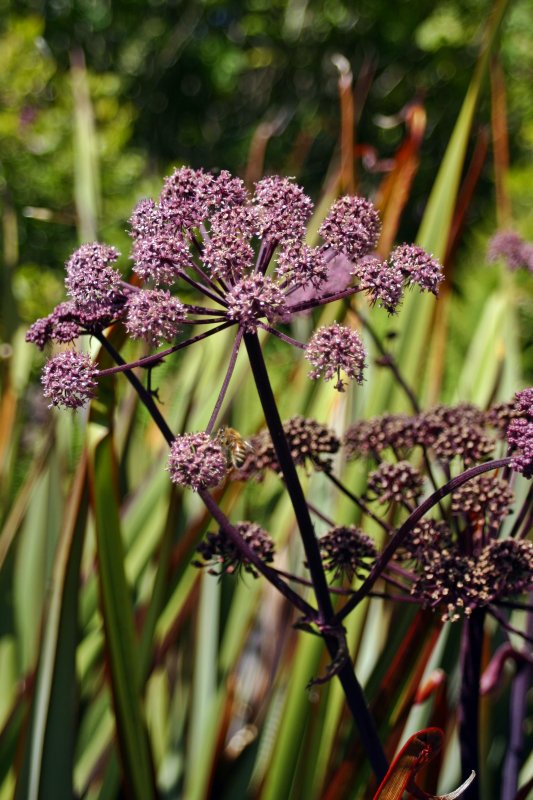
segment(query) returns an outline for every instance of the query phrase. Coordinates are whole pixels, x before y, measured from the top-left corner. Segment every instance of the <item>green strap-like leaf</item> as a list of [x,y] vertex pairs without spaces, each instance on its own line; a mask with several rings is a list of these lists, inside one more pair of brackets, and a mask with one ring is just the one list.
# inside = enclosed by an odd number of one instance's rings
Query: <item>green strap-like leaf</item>
[[110,433],[101,434],[102,428],[94,423],[92,427],[93,438],[92,457],[90,461],[91,497],[94,514],[98,556],[98,564],[101,604],[116,723],[118,745],[121,757],[123,778],[131,796],[137,800],[148,800],[155,797],[153,774],[141,703],[139,654],[136,646],[133,619],[133,610],[124,568],[124,555],[120,529],[119,507],[115,490],[116,476],[112,437]]
[[80,564],[88,506],[87,467],[85,457],[79,466],[57,552],[52,590],[37,672],[36,685],[22,767],[17,784],[16,798],[22,800],[52,799],[57,800],[69,800],[72,796],[72,781],[75,737],[77,684],[75,664],[75,655],[78,638],[78,604]]

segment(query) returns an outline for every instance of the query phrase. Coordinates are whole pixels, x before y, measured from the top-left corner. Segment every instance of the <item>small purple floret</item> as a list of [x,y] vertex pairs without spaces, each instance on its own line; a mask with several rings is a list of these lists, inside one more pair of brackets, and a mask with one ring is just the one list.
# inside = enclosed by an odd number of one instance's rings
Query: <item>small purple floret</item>
[[257,273],[240,281],[232,288],[225,298],[228,304],[227,317],[231,320],[237,321],[246,333],[254,333],[257,329],[257,324],[260,319],[265,317],[270,323],[287,313],[287,308],[283,294],[278,286],[271,279]]
[[65,284],[69,295],[81,312],[94,317],[109,316],[113,308],[119,305],[124,296],[122,286],[121,275],[109,265],[117,259],[119,254],[115,248],[97,243],[83,244],[79,249],[75,251],[67,263]]
[[197,227],[207,218],[213,199],[211,191],[213,176],[201,170],[197,170],[182,166],[165,179],[159,205],[162,217],[167,223],[186,230]]
[[168,461],[168,469],[172,482],[184,487],[189,487],[196,491],[217,486],[224,479],[227,470],[225,453],[216,439],[212,439],[204,432],[193,434],[186,434],[177,436],[172,443]]
[[177,233],[173,235],[160,234],[147,238],[140,238],[136,241],[132,251],[132,258],[134,262],[133,270],[144,280],[151,280],[156,285],[171,285],[177,280],[183,270],[190,266],[191,258],[189,247],[182,235]]
[[78,408],[83,406],[96,395],[98,369],[92,363],[89,355],[80,353],[76,351],[69,350],[59,354],[48,361],[43,370],[42,376],[43,394],[51,400],[50,406],[62,406],[68,408]]
[[403,244],[392,250],[389,261],[392,266],[400,271],[408,285],[417,284],[422,290],[431,292],[436,295],[438,291],[439,284],[443,280],[442,269],[438,261],[421,248],[415,245]]
[[336,376],[337,380],[335,387],[338,391],[344,391],[345,384],[340,375],[341,369],[350,378],[360,384],[363,380],[363,373],[365,365],[366,353],[363,343],[358,333],[350,328],[335,323],[319,328],[310,339],[305,351],[306,357],[314,368],[308,375],[313,381],[321,377],[328,381]]
[[533,386],[517,393],[515,397],[515,404],[518,411],[529,418],[533,422]]
[[353,196],[344,196],[337,200],[331,208],[319,231],[324,240],[334,248],[337,252],[344,253],[352,259],[358,259],[370,253],[376,246],[381,226],[378,214],[372,202],[363,197]]
[[257,207],[260,223],[260,232],[264,238],[276,243],[285,243],[297,239],[303,239],[306,232],[306,225],[313,209],[313,203],[300,186],[294,183],[290,179],[277,176],[263,178],[255,187],[254,202]]
[[533,478],[533,422],[521,417],[511,421],[508,428],[507,435],[507,439],[509,446],[514,450],[511,465],[514,470],[521,473],[527,478]]
[[372,304],[377,304],[385,309],[391,314],[395,312],[402,298],[404,280],[402,272],[397,268],[372,256],[368,256],[362,259],[358,264],[356,272],[360,278],[360,288],[368,294]]
[[165,341],[170,341],[178,334],[182,323],[185,318],[185,310],[182,303],[168,292],[159,289],[147,290],[141,290],[131,295],[127,307],[126,327],[133,339],[143,338],[155,344],[160,344]]
[[512,272],[521,268],[526,268],[533,272],[533,246],[523,240],[521,236],[515,232],[509,231],[499,231],[493,236],[489,243],[487,257],[491,263],[503,258],[507,266]]

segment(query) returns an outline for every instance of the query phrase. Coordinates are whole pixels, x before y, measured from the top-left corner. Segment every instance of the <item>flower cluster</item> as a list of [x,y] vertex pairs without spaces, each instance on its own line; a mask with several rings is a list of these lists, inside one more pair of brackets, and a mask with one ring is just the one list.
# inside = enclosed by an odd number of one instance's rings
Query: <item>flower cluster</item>
[[[306,466],[310,463],[315,469],[327,471],[331,469],[331,456],[340,450],[340,441],[332,430],[316,421],[297,415],[284,423],[283,428],[290,450],[293,461],[297,466]],[[235,475],[236,479],[245,480],[251,477],[262,478],[266,470],[271,470],[279,474],[280,468],[271,438],[267,430],[263,430],[249,441],[249,452],[243,465]]]
[[[372,457],[379,465],[369,475],[365,500],[384,504],[397,503],[396,508],[388,510],[386,519],[379,521],[393,535],[399,524],[405,524],[424,491],[432,493],[437,469],[443,469],[448,480],[456,474],[449,489],[450,498],[434,504],[435,518],[425,517],[407,530],[394,555],[392,564],[385,571],[385,580],[409,592],[425,606],[440,611],[443,620],[454,620],[531,588],[533,584],[533,544],[525,538],[529,532],[527,497],[510,530],[502,525],[514,509],[515,495],[511,468],[527,477],[533,477],[533,388],[517,393],[513,403],[498,403],[484,412],[472,404],[443,405],[413,415],[389,414],[356,423],[348,428],[343,443],[347,460]],[[508,468],[501,473],[485,472],[476,475],[477,466],[484,463],[496,450],[503,459],[497,463]],[[465,469],[474,467],[470,480],[458,481]],[[378,520],[371,508],[362,501],[362,511]],[[412,452],[418,468],[406,460]],[[510,446],[507,456],[504,442]]]
[[370,473],[368,480],[368,492],[375,497],[380,504],[389,504],[393,502],[406,502],[417,499],[421,493],[424,481],[422,476],[416,468],[406,461],[401,461],[394,464],[387,462],[382,462],[377,470]]
[[78,408],[82,406],[95,395],[97,383],[96,378],[98,371],[92,364],[88,355],[70,351],[65,351],[50,359],[45,366],[42,376],[43,394],[51,400],[51,405],[64,406],[70,408]]
[[533,543],[529,541],[509,539],[491,541],[474,555],[467,555],[461,552],[457,546],[432,553],[431,558],[427,557],[420,574],[412,586],[411,593],[419,598],[425,606],[435,608],[444,606],[445,610],[442,615],[442,621],[454,621],[460,618],[461,612],[468,616],[477,608],[481,608],[501,598],[522,592],[531,587],[533,583]]
[[404,415],[386,415],[369,420],[358,421],[347,429],[344,439],[347,458],[352,460],[368,454],[379,460],[383,451],[389,449],[397,456],[406,455],[415,447],[429,448],[441,463],[448,463],[459,457],[465,465],[471,465],[487,459],[493,452],[497,442],[493,429],[494,423],[490,416],[470,404],[460,404],[456,406],[439,406],[411,417]]
[[[209,574],[217,575],[238,573],[242,569],[257,578],[257,572],[252,564],[222,530],[217,533],[208,533],[205,540],[198,545],[197,550],[203,560],[193,561],[193,565],[201,568],[208,567]],[[275,547],[270,535],[256,523],[244,521],[235,524],[235,528],[245,542],[260,558],[265,564],[273,562]]]
[[355,577],[363,577],[371,568],[377,555],[376,546],[373,539],[354,526],[340,526],[332,529],[320,538],[319,545],[325,570],[332,573],[335,580],[345,578],[350,582]]
[[[26,337],[42,349],[48,342],[69,343],[82,334],[100,334],[112,323],[122,322],[130,338],[142,338],[155,347],[179,338],[188,324],[208,326],[204,337],[223,327],[237,326],[242,334],[254,334],[260,327],[288,341],[274,326],[289,322],[292,316],[341,297],[366,292],[372,304],[378,302],[391,312],[397,308],[405,285],[417,284],[422,290],[436,292],[441,276],[439,263],[419,248],[407,244],[396,248],[386,264],[371,256],[380,232],[380,218],[370,200],[361,197],[343,196],[333,204],[319,229],[323,242],[314,248],[305,243],[306,229],[313,210],[312,201],[292,179],[273,176],[258,181],[250,197],[242,181],[224,170],[216,175],[182,166],[166,178],[158,200],[142,199],[131,214],[132,261],[138,282],[126,283],[114,265],[120,255],[114,248],[98,243],[86,243],[73,253],[66,266],[66,288],[69,299],[46,318],[36,321]],[[343,391],[346,378],[361,382],[365,363],[365,351],[357,332],[337,323],[317,331],[307,345],[292,341],[305,351],[312,365],[311,378],[335,379],[334,388]],[[348,259],[347,279],[341,290],[333,275],[338,259]],[[202,298],[200,304],[188,301],[193,289]]]
[[305,350],[306,358],[314,368],[309,374],[310,379],[315,380],[322,376],[326,381],[336,378],[335,388],[339,391],[343,391],[345,384],[341,377],[341,372],[358,383],[362,383],[365,364],[366,352],[360,336],[357,332],[337,323],[319,328],[312,336]]
[[227,469],[227,460],[223,449],[217,440],[210,438],[208,434],[201,432],[193,434],[185,434],[176,437],[172,443],[167,466],[172,482],[183,487],[189,487],[196,491],[217,486],[224,479]]
[[515,409],[520,415],[511,421],[507,429],[507,441],[513,453],[512,467],[529,479],[533,476],[533,388],[517,393],[515,400]]
[[458,516],[464,514],[471,520],[482,522],[486,520],[489,526],[497,526],[511,511],[511,506],[514,500],[514,495],[507,481],[490,476],[482,475],[468,482],[453,492],[451,508],[452,514]]
[[515,232],[509,231],[500,231],[490,240],[488,250],[488,260],[492,262],[502,259],[510,270],[526,269],[533,273],[533,244],[523,240],[521,236]]

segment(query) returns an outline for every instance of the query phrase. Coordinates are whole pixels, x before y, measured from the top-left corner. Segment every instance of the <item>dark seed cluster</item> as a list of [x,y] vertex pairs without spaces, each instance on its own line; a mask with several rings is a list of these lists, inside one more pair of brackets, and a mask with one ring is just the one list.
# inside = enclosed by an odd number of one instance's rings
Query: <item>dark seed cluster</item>
[[[207,567],[209,574],[217,575],[238,573],[243,569],[254,577],[258,577],[258,573],[253,565],[224,533],[220,529],[218,533],[208,533],[204,541],[199,544],[197,550],[203,559],[192,562],[195,566],[203,568]],[[234,524],[236,529],[246,543],[261,559],[265,564],[273,562],[275,547],[270,535],[256,523],[245,521]]]
[[[283,427],[289,446],[294,463],[299,466],[312,465],[315,469],[326,470],[331,469],[331,456],[340,450],[340,442],[332,430],[316,421],[297,415],[284,423]],[[242,467],[234,476],[241,480],[252,477],[261,478],[267,469],[279,473],[280,468],[268,430],[264,430],[250,440],[251,449]]]
[[396,463],[382,462],[378,468],[369,474],[367,490],[368,495],[382,504],[389,504],[393,502],[408,502],[416,500],[421,494],[424,483],[423,475],[407,461],[400,461]]
[[415,427],[416,419],[403,414],[395,415],[390,414],[368,420],[362,420],[349,426],[344,437],[345,454],[348,460],[353,460],[363,456],[378,456],[385,450],[389,448],[398,455],[406,455],[417,443]]
[[432,553],[432,558],[423,564],[421,573],[412,587],[412,594],[418,596],[425,606],[446,608],[442,615],[443,621],[454,621],[460,618],[461,614],[470,615],[474,609],[483,607],[496,600],[525,591],[533,585],[533,543],[525,540],[506,539],[492,541],[473,555],[465,555],[455,547]]
[[374,541],[356,526],[340,526],[332,529],[320,538],[319,544],[325,570],[333,573],[333,579],[345,579],[351,582],[354,577],[362,578],[371,568],[377,555],[377,551]]
[[451,510],[454,515],[464,515],[473,521],[485,522],[492,527],[497,526],[511,511],[511,507],[514,500],[514,495],[509,486],[508,482],[491,476],[482,475],[464,484],[453,493],[452,498]]

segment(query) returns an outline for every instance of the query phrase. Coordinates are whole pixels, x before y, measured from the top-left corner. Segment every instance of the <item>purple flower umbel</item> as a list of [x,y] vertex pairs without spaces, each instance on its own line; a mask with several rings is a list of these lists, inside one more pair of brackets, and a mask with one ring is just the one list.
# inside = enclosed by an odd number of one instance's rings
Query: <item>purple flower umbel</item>
[[95,395],[97,383],[96,378],[98,371],[92,364],[89,355],[68,350],[57,355],[48,361],[43,371],[42,378],[43,394],[51,400],[51,406],[62,406],[68,408],[78,408],[83,406]]
[[[366,355],[358,332],[337,324],[318,330],[306,346],[277,329],[280,324],[288,324],[294,315],[361,292],[392,313],[400,302],[404,285],[416,282],[423,288],[435,292],[440,278],[440,266],[419,248],[403,245],[394,251],[389,264],[369,256],[378,242],[380,219],[370,199],[345,195],[334,203],[319,229],[323,242],[314,248],[304,242],[313,202],[291,178],[272,176],[259,180],[251,197],[240,179],[225,171],[216,176],[183,166],[166,178],[158,200],[144,199],[137,204],[130,219],[133,269],[143,285],[127,285],[114,265],[119,255],[115,249],[99,243],[83,244],[68,261],[66,283],[69,300],[48,317],[35,322],[26,338],[42,348],[50,341],[69,342],[81,334],[102,336],[104,328],[114,323],[123,323],[130,338],[145,338],[154,348],[171,341],[163,356],[231,325],[237,331],[227,376],[207,430],[212,431],[243,337],[254,335],[260,328],[305,351],[313,367],[310,378],[334,379],[335,389],[343,391],[347,379],[362,382]],[[346,274],[352,285],[335,283],[333,272],[340,258],[350,259]],[[204,333],[188,338],[181,333],[188,325],[204,326]],[[156,353],[142,361],[144,366],[157,361]],[[81,395],[74,393],[72,403],[77,404]]]
[[196,491],[217,486],[224,478],[226,474],[226,456],[220,444],[205,433],[178,435],[172,443],[168,463],[168,469],[172,482],[184,487],[188,486]]
[[343,392],[345,384],[340,375],[341,371],[349,378],[354,379],[361,384],[363,380],[363,372],[365,365],[366,352],[358,332],[334,322],[332,325],[323,327],[317,330],[306,347],[306,357],[314,368],[308,375],[313,380],[323,376],[326,381],[336,377],[335,389]]

